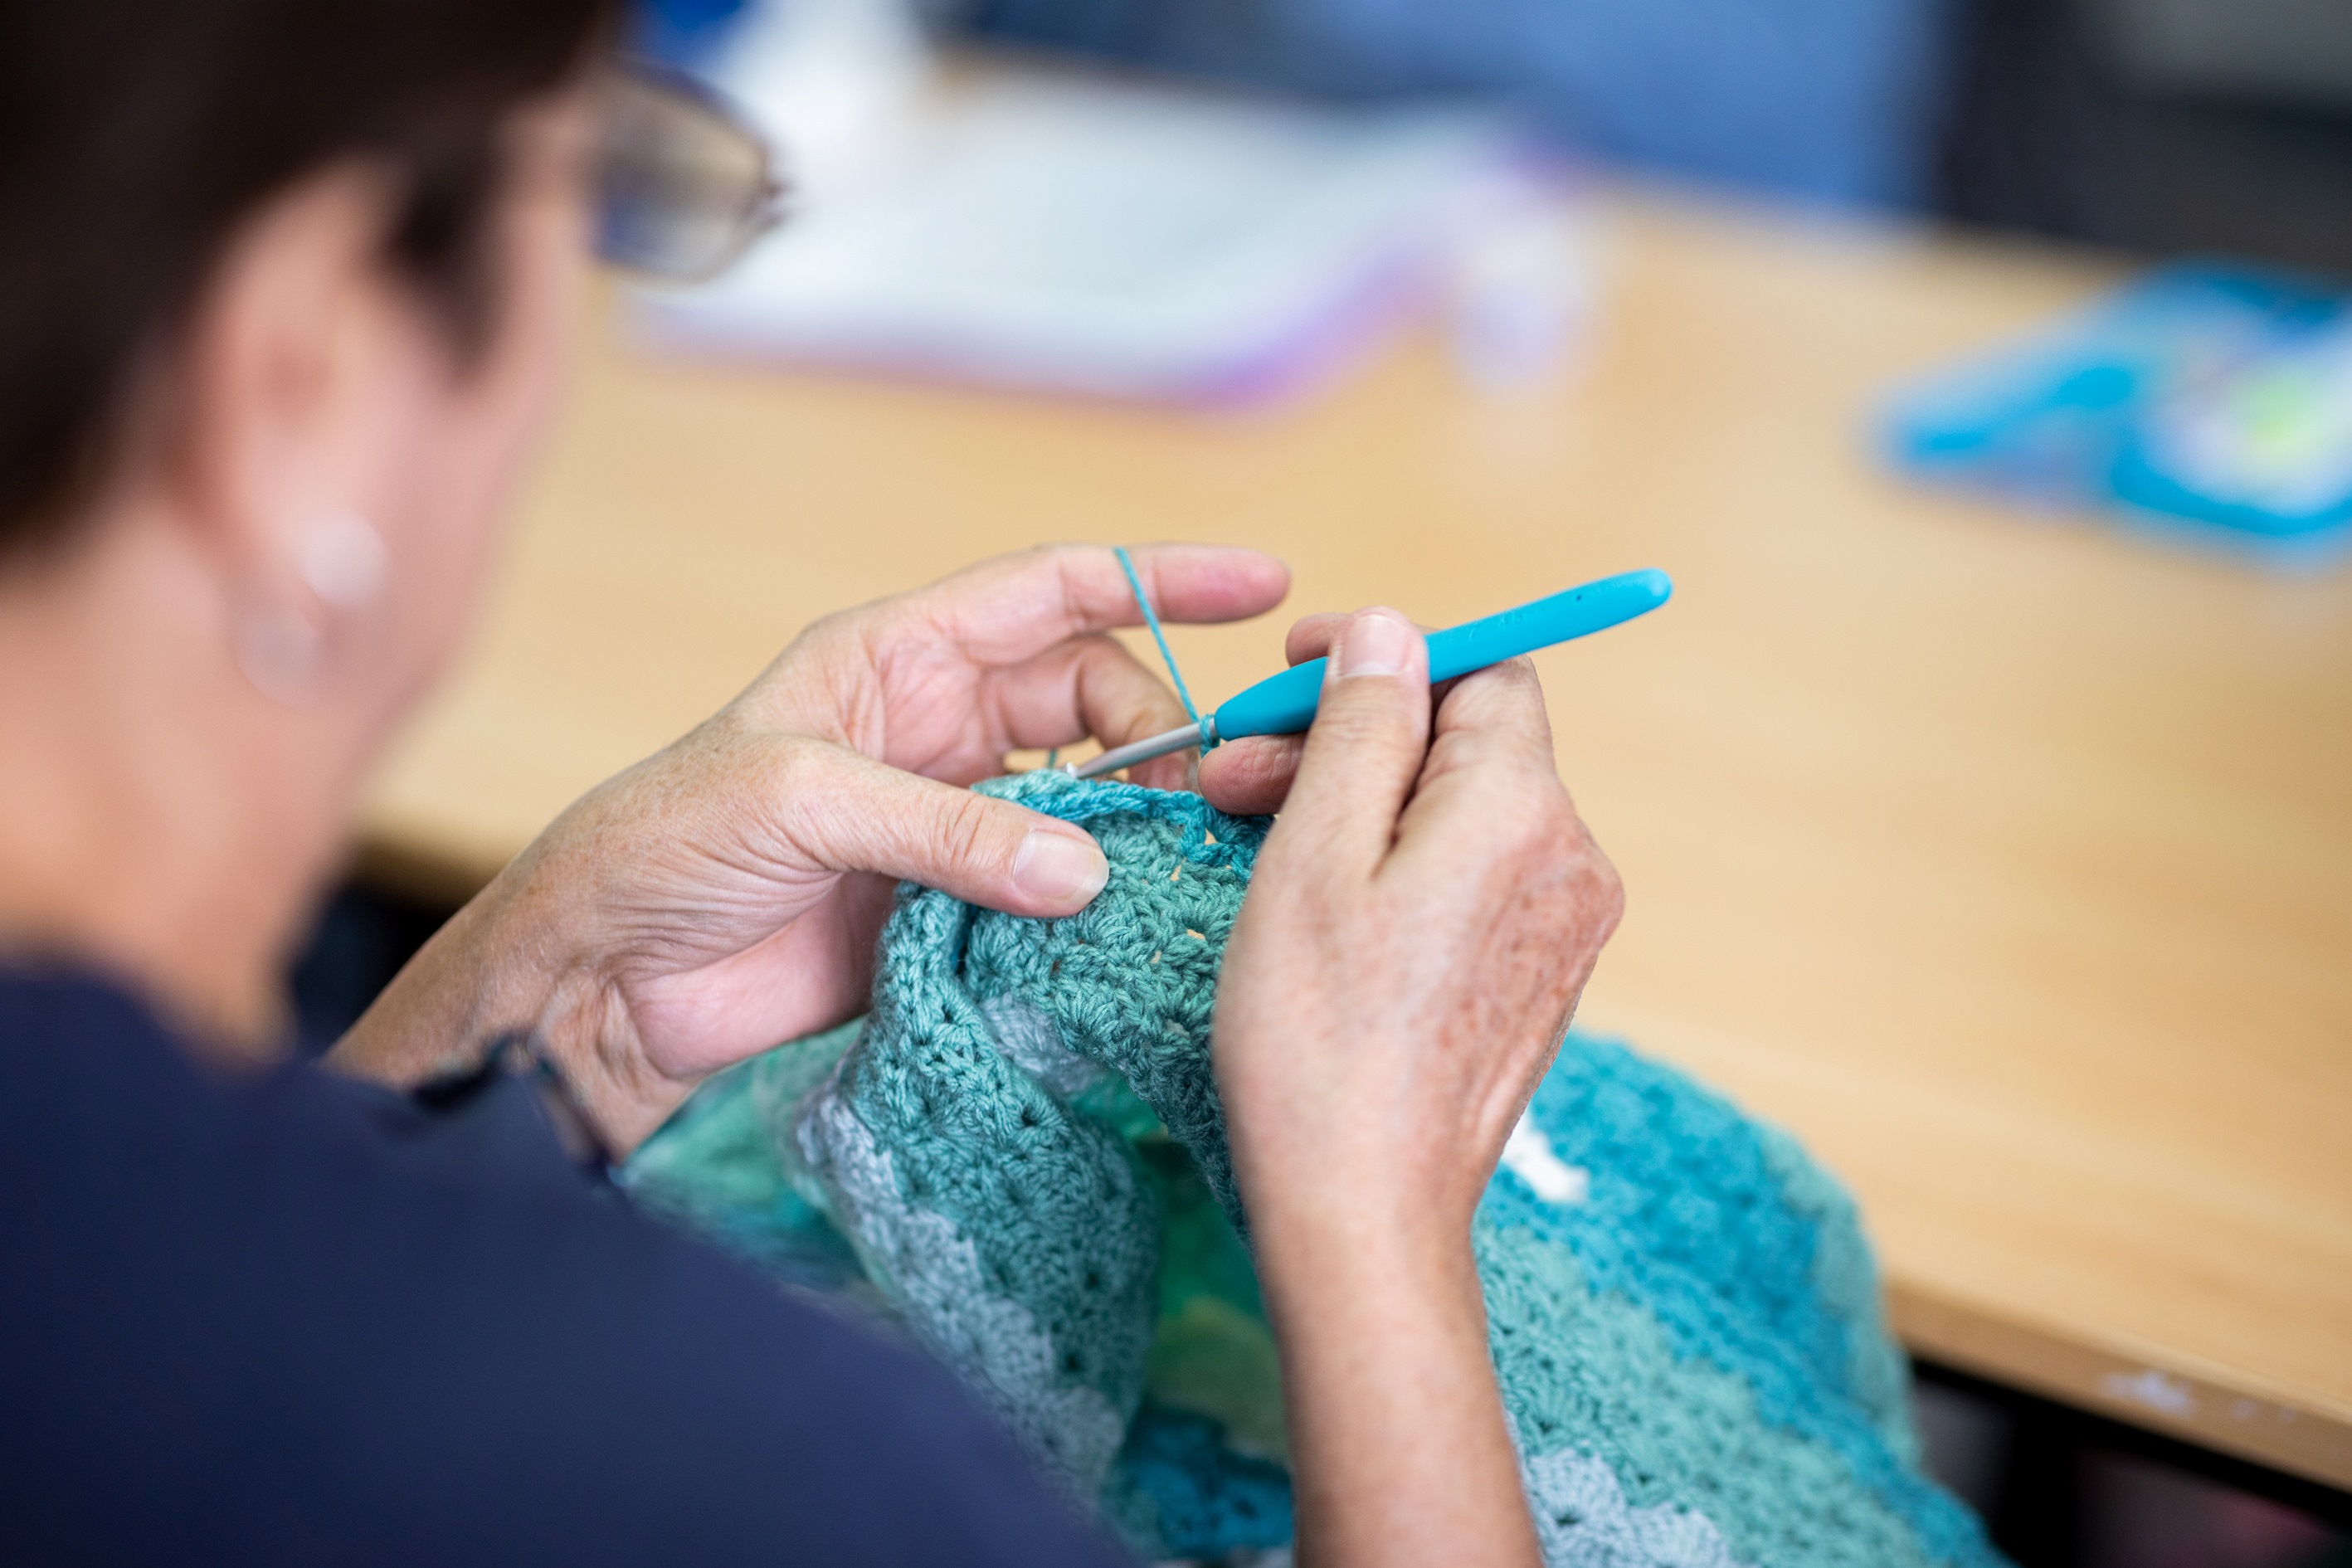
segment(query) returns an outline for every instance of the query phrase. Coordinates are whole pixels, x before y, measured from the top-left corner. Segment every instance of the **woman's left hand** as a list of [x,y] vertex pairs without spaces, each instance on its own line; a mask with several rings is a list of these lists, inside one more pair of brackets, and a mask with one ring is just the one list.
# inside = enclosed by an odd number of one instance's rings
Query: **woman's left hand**
[[[703,1077],[773,1045],[848,1017],[865,1005],[875,942],[897,879],[910,879],[996,910],[1053,917],[1084,907],[1108,874],[1098,849],[1082,829],[962,787],[1001,771],[1006,752],[1097,740],[1110,747],[1184,723],[1174,696],[1106,631],[1140,622],[1131,588],[1108,547],[1057,545],[982,563],[929,587],[830,617],[810,627],[738,699],[677,742],[596,788],[570,808],[421,952],[335,1051],[338,1066],[390,1081],[416,1081],[496,1034],[528,1028],[558,1062],[615,1153],[635,1147]],[[1274,557],[1242,549],[1162,545],[1130,552],[1153,608],[1168,622],[1220,622],[1262,614],[1286,593],[1288,573]],[[1181,783],[1182,754],[1135,770],[1139,783]]]

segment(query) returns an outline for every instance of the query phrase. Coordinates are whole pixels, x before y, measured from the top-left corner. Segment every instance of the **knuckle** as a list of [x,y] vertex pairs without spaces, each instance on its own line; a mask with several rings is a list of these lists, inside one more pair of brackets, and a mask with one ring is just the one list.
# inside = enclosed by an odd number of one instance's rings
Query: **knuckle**
[[1373,677],[1345,680],[1324,695],[1312,728],[1332,740],[1352,746],[1396,743],[1412,738],[1406,689],[1400,679]]
[[1616,927],[1623,909],[1623,888],[1618,870],[1596,843],[1557,778],[1529,778],[1498,794],[1481,812],[1493,826],[1486,844],[1489,865],[1509,889],[1509,900],[1528,907],[1557,938],[1572,935],[1586,951],[1595,950]]
[[799,805],[822,797],[838,771],[836,755],[833,747],[798,736],[777,736],[743,728],[726,736],[725,746],[740,756],[768,795],[789,805]]
[[933,587],[910,590],[831,613],[807,625],[785,647],[771,668],[771,673],[788,667],[812,663],[825,667],[845,658],[870,658],[877,646],[887,645],[906,627],[922,618],[929,595],[937,592]]
[[833,747],[799,738],[746,733],[730,738],[730,745],[757,794],[770,803],[771,816],[786,837],[804,843],[812,838],[830,838],[830,826],[840,810],[840,769]]
[[1486,849],[1491,861],[1516,882],[1541,881],[1556,868],[1559,847],[1558,835],[1539,812],[1529,811],[1523,804],[1507,802],[1498,803]]
[[1456,677],[1447,683],[1449,701],[1480,723],[1524,723],[1530,715],[1530,701],[1539,708],[1542,700],[1540,681],[1531,659],[1521,655]]
[[752,710],[756,700],[747,693],[732,700],[701,721],[680,743],[699,745],[720,744],[729,740],[749,734],[760,727],[761,721]]
[[1475,680],[1483,689],[1493,691],[1514,691],[1540,690],[1540,680],[1531,658],[1523,654],[1484,668],[1463,679],[1466,681]]
[[1024,574],[1033,571],[1051,579],[1059,600],[1059,610],[1069,625],[1085,624],[1088,580],[1098,567],[1097,558],[1109,553],[1106,547],[1068,542],[1058,542],[1034,546],[1014,558],[1022,561]]
[[1582,827],[1557,779],[1528,770],[1501,770],[1480,809],[1483,818],[1492,826],[1495,854],[1532,876],[1554,875],[1574,857]]
[[940,847],[953,863],[971,866],[992,858],[1000,838],[995,804],[970,792],[958,792],[943,797],[938,826]]
[[1596,935],[1596,943],[1606,941],[1621,922],[1625,905],[1623,880],[1612,860],[1594,845],[1587,855],[1584,901]]
[[1617,871],[1591,833],[1562,785],[1554,781],[1547,793],[1545,837],[1548,864],[1580,886],[1614,897],[1620,888]]

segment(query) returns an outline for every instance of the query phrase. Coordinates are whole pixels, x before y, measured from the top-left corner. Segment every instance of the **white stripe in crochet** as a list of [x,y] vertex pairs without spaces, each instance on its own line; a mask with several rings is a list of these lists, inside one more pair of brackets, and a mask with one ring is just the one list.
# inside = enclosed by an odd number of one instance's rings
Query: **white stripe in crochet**
[[1103,1077],[1107,1069],[1069,1049],[1049,1015],[1041,1006],[1011,992],[981,999],[979,1006],[989,1024],[1000,1053],[1037,1083],[1066,1100]]
[[1615,1474],[1603,1459],[1563,1448],[1524,1462],[1523,1476],[1547,1568],[1741,1568],[1714,1524],[1702,1514],[1668,1504],[1637,1508],[1629,1505]]
[[1561,1161],[1542,1131],[1534,1123],[1531,1111],[1524,1112],[1509,1134],[1501,1156],[1501,1164],[1522,1179],[1539,1199],[1557,1206],[1581,1203],[1589,1194],[1590,1173]]
[[878,1146],[867,1126],[827,1087],[805,1107],[799,1126],[801,1147],[811,1166],[824,1173],[863,1262],[901,1304],[908,1319],[950,1365],[963,1371],[973,1392],[1001,1416],[1044,1465],[1088,1502],[1098,1495],[1125,1435],[1126,1419],[1101,1394],[1087,1386],[1057,1382],[1053,1345],[1026,1308],[988,1289],[974,1247],[946,1217],[906,1203],[888,1152]]

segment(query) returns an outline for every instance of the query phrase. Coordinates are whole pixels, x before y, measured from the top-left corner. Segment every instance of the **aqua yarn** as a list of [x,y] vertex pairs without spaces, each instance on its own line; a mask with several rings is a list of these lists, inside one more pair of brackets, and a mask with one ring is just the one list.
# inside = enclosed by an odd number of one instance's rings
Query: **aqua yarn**
[[[714,1081],[637,1154],[623,1179],[639,1200],[802,1284],[858,1299],[889,1314],[955,1368],[1069,1491],[1093,1504],[1147,1556],[1208,1557],[1286,1543],[1292,1531],[1276,1360],[1248,1257],[1209,1053],[1216,972],[1268,821],[1221,815],[1198,796],[1037,773],[981,786],[1087,827],[1105,847],[1112,879],[1087,910],[1055,922],[982,911],[934,890],[905,886],[881,942],[871,1014],[858,1025],[780,1047]],[[1918,1470],[1904,1365],[1881,1321],[1875,1269],[1849,1199],[1794,1143],[1675,1072],[1610,1042],[1571,1035],[1483,1199],[1474,1230],[1495,1360],[1548,1563],[1618,1568],[1998,1563],[1975,1518]]]

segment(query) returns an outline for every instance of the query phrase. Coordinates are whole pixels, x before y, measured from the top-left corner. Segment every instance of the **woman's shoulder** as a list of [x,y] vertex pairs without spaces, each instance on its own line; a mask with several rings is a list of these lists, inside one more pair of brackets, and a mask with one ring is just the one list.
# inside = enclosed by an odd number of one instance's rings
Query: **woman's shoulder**
[[[618,1194],[583,1179],[511,1080],[452,1115],[425,1115],[404,1099],[301,1065],[236,1078],[203,1068],[133,996],[86,975],[0,973],[0,1464],[18,1498],[45,1500],[0,1524],[0,1557],[38,1561],[45,1531],[82,1542],[169,1523],[173,1560],[295,1561],[332,1541],[337,1560],[729,1560],[781,1547],[884,1563],[930,1559],[1098,1561],[1091,1538],[1044,1493],[1007,1443],[930,1364],[639,1216]],[[122,1537],[124,1558],[163,1542]]]
[[128,990],[79,967],[0,956],[0,1070],[14,1076],[19,1066],[37,1067],[48,1064],[16,1060],[17,1048],[48,1038],[163,1041],[167,1037],[158,1019]]

